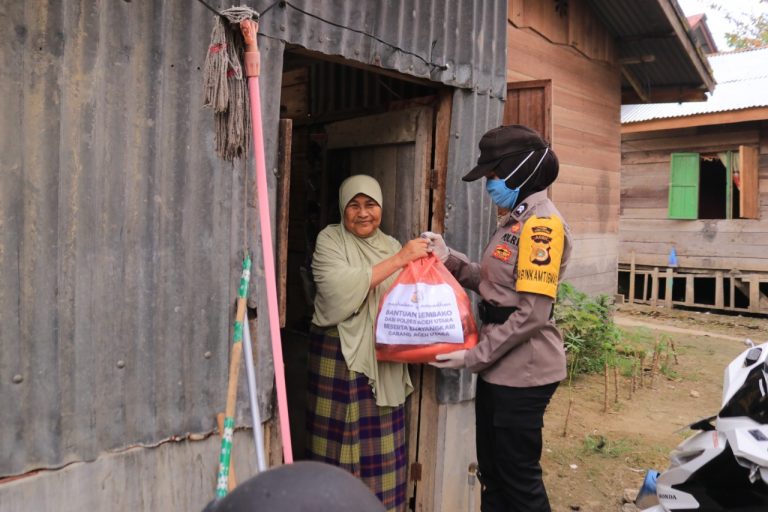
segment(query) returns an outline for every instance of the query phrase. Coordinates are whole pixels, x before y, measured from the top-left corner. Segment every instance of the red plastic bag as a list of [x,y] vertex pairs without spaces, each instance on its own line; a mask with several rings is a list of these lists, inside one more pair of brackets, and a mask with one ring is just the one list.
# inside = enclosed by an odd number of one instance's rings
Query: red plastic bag
[[414,363],[434,362],[436,355],[474,347],[477,343],[477,328],[472,313],[470,301],[464,289],[437,257],[431,255],[408,264],[381,300],[376,321],[376,351],[378,360]]

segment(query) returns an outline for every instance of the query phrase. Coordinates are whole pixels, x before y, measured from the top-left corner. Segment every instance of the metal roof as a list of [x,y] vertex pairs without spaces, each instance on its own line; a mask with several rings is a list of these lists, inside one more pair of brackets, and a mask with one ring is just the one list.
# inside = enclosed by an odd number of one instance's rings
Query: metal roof
[[656,119],[673,118],[740,110],[768,106],[768,48],[712,54],[709,59],[717,84],[715,91],[707,94],[706,102],[641,104],[623,106],[621,115],[622,123],[632,123]]
[[698,50],[685,17],[675,0],[589,0],[597,15],[616,39],[620,63],[623,71],[622,83],[623,103],[634,102],[627,98],[644,96],[652,101],[671,95],[676,100],[703,99],[703,93],[712,90],[714,83],[703,52]]

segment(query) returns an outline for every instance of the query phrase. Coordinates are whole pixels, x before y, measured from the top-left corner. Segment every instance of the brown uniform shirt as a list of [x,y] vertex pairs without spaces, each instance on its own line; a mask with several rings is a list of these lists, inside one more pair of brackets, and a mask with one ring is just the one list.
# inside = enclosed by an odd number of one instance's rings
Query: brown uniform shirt
[[[485,324],[481,326],[478,345],[466,353],[465,366],[490,383],[514,387],[538,386],[560,381],[566,377],[566,361],[562,335],[549,317],[555,300],[546,295],[516,291],[519,235],[526,220],[535,215],[539,217],[558,217],[563,221],[565,238],[559,276],[563,276],[572,248],[572,239],[566,223],[544,190],[528,196],[511,212],[503,217],[485,249],[480,263],[470,262],[466,256],[451,249],[445,265],[465,288],[475,291],[487,302],[499,306],[519,308],[502,324]],[[493,255],[500,244],[511,252],[502,259]]]

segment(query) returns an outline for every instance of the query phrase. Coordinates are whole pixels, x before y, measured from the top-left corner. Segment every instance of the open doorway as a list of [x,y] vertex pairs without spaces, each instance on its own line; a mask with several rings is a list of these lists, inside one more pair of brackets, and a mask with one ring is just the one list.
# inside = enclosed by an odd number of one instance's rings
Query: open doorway
[[435,85],[417,82],[379,69],[354,67],[347,63],[299,50],[291,50],[285,54],[280,110],[282,118],[292,120],[292,127],[285,137],[290,149],[290,191],[278,208],[288,212],[284,235],[287,241],[283,262],[285,277],[285,324],[282,338],[285,363],[292,441],[296,459],[304,459],[308,341],[308,333],[313,311],[312,305],[314,289],[311,273],[311,259],[317,234],[327,225],[339,222],[338,187],[345,178],[353,174],[370,174],[380,182],[384,198],[382,230],[403,243],[429,227],[431,214],[434,125],[438,109],[439,88]]

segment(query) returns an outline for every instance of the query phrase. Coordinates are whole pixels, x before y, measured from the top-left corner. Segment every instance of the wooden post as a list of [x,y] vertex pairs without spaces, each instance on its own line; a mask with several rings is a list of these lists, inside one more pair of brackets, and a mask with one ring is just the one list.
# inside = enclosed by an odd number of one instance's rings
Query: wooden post
[[686,278],[685,305],[694,305],[694,276],[689,274]]
[[277,257],[277,287],[279,319],[281,329],[286,326],[286,316],[288,241],[290,201],[291,158],[292,148],[292,119],[280,119],[279,124],[278,159],[277,192],[276,197],[277,205],[277,228],[276,235]]
[[642,290],[643,301],[646,302],[649,300],[648,293],[648,286],[649,274],[645,271],[643,274],[643,292]]
[[758,274],[750,276],[749,293],[749,312],[759,312],[760,308],[760,301],[759,278]]
[[431,185],[433,189],[432,216],[429,227],[432,231],[443,233],[444,229],[447,174],[450,139],[450,129],[452,110],[453,91],[449,89],[442,89],[438,94],[438,103],[436,115],[434,167],[434,181]]
[[667,268],[665,280],[666,280],[665,300],[665,305],[668,309],[672,309],[672,302],[673,286],[674,276],[672,268]]
[[652,272],[652,276],[651,278],[652,282],[651,287],[652,287],[651,294],[651,305],[656,308],[659,295],[659,271],[658,267],[654,267]]
[[719,309],[723,309],[724,305],[724,289],[723,272],[718,270],[715,274],[716,283],[715,294],[715,307]]
[[729,275],[729,304],[731,309],[735,308],[735,276],[732,271]]
[[631,254],[630,271],[629,282],[629,304],[633,304],[635,297],[635,282],[636,260],[636,256],[635,251],[632,251]]

